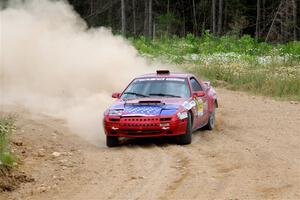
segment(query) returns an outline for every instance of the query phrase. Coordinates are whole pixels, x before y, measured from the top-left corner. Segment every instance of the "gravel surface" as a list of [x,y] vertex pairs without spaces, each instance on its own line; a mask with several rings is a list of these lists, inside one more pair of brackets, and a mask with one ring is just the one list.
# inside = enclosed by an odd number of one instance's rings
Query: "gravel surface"
[[35,181],[20,184],[18,188],[11,192],[0,192],[0,199],[139,199],[143,200],[152,199],[244,199],[300,199],[300,105],[296,102],[276,101],[269,98],[253,96],[240,92],[230,91],[218,88],[217,91],[219,95],[219,108],[217,112],[217,128],[213,131],[205,131],[201,130],[194,133],[192,145],[180,146],[166,140],[152,139],[133,140],[125,141],[122,146],[110,149],[101,144],[99,148],[89,144],[70,132],[64,125],[65,121],[42,115],[33,114],[14,108],[18,114],[18,129],[13,139],[14,143],[13,148],[21,161],[17,169]]

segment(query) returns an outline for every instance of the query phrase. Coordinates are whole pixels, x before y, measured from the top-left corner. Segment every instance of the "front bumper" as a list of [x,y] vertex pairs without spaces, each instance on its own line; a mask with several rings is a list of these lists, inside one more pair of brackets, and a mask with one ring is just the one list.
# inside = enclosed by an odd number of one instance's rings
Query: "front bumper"
[[105,116],[103,123],[104,123],[104,128],[106,136],[111,136],[133,138],[150,137],[173,136],[185,134],[187,125],[187,119],[180,120],[176,117],[165,116],[123,116],[121,117]]

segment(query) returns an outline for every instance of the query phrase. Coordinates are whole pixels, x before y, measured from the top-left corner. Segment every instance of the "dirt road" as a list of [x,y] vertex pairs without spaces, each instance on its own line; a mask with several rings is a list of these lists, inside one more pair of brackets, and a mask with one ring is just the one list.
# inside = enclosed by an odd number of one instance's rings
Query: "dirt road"
[[217,117],[217,128],[213,131],[199,131],[194,134],[192,144],[187,146],[180,146],[160,140],[133,140],[125,142],[121,147],[110,149],[104,147],[96,147],[85,142],[67,130],[64,126],[64,122],[60,120],[41,115],[31,115],[25,112],[19,112],[18,129],[14,139],[15,143],[13,147],[23,161],[19,166],[24,172],[34,178],[33,182],[21,184],[20,188],[13,191],[0,193],[0,199],[139,199],[143,200],[152,199],[284,199],[300,199],[300,104],[277,101],[261,97],[256,97],[239,92],[234,92],[218,88],[220,106]]

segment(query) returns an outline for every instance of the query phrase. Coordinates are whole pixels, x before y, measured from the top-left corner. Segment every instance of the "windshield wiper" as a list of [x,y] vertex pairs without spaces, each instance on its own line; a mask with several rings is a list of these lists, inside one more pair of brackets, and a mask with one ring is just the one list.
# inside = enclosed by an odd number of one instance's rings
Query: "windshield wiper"
[[153,96],[163,96],[174,97],[181,98],[181,96],[174,95],[170,94],[156,93],[151,93],[148,95]]
[[124,92],[124,94],[129,94],[143,97],[150,97],[148,96],[143,94],[132,92]]

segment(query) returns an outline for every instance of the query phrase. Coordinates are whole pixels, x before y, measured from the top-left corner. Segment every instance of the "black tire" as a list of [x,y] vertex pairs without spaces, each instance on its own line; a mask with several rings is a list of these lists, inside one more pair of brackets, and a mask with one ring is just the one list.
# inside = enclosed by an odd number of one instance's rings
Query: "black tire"
[[107,147],[115,147],[119,145],[119,141],[118,137],[110,136],[106,136],[106,143]]
[[210,113],[209,114],[208,122],[206,126],[205,125],[205,129],[209,130],[213,130],[215,126],[216,117],[215,116],[215,109],[216,105],[214,103],[214,107],[212,112]]
[[188,119],[187,119],[188,121],[186,131],[186,133],[182,135],[179,135],[177,139],[177,144],[182,145],[184,145],[191,144],[192,140],[192,120],[191,115],[192,114],[188,113]]

